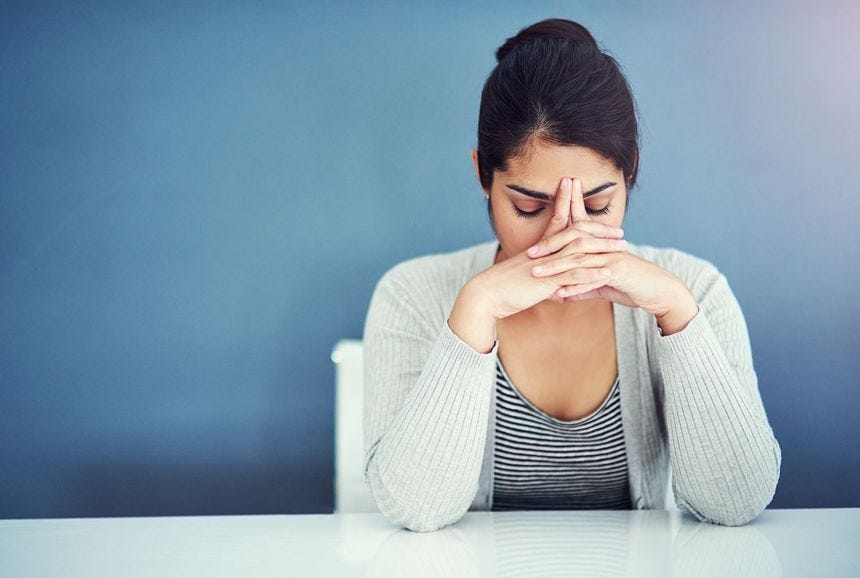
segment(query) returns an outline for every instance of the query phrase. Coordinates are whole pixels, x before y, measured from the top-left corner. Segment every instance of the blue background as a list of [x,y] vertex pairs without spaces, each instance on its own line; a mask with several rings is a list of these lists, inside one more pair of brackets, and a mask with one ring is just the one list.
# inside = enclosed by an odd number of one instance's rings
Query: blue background
[[643,135],[640,183],[632,192],[625,230],[631,242],[676,247],[710,260],[726,274],[746,314],[762,396],[785,458],[774,507],[860,506],[858,299],[860,79],[857,3],[718,3],[567,2],[449,3],[279,3],[275,2],[3,3],[0,23],[0,517],[22,517],[329,512],[333,509],[334,371],[329,355],[337,339],[359,338],[375,281],[397,261],[493,239],[471,161],[481,89],[500,43],[526,25],[549,16],[578,19],[621,61],[639,104]]

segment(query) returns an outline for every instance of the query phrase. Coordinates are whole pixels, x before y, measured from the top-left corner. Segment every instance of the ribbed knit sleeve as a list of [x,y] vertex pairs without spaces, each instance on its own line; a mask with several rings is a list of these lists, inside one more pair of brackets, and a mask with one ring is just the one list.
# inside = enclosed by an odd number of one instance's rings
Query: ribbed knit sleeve
[[665,410],[674,495],[678,507],[702,521],[725,525],[742,525],[754,519],[772,500],[777,484],[781,463],[781,451],[768,422],[759,391],[753,364],[747,327],[740,306],[725,276],[709,263],[688,286],[696,299],[700,310],[684,329],[669,336],[656,336],[657,352],[665,395]]
[[468,509],[477,492],[488,421],[498,341],[488,353],[479,352],[455,335],[447,322],[447,315],[438,316],[439,303],[418,301],[440,293],[435,287],[422,287],[420,294],[388,273],[379,282],[374,291],[366,318],[363,339],[364,365],[364,423],[365,479],[380,510],[390,521],[414,531],[432,531],[459,520]]

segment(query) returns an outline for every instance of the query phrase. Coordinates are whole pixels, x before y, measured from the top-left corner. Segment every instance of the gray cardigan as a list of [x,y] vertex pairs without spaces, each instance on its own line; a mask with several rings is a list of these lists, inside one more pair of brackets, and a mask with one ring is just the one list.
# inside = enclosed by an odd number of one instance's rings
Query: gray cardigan
[[[666,336],[658,334],[655,318],[642,310],[613,303],[623,424],[632,502],[635,509],[665,509],[669,481],[676,507],[702,521],[726,525],[742,525],[754,519],[773,499],[781,467],[781,451],[769,424],[758,389],[746,324],[740,307],[724,275],[710,262],[679,250],[629,243],[627,251],[665,268],[686,282],[701,310],[682,331]],[[494,240],[447,253],[425,255],[404,261],[388,269],[375,286],[366,317],[363,339],[364,363],[364,436],[365,480],[381,512],[392,522],[414,531],[432,531],[459,520],[467,510],[492,509],[495,408],[495,369],[498,341],[489,353],[478,352],[452,332],[447,320],[461,287],[476,274],[492,266],[498,243]]]

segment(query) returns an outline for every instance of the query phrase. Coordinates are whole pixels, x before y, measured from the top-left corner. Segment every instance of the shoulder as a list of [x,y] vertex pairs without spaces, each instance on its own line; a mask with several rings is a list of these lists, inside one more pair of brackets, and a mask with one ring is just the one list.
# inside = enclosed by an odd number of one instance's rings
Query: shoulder
[[677,248],[669,247],[660,247],[644,244],[630,244],[631,252],[662,267],[669,269],[676,274],[681,273],[685,274],[692,273],[696,273],[710,269],[717,269],[713,263],[706,259]]
[[423,254],[397,263],[384,272],[379,282],[381,284],[391,284],[406,288],[420,288],[423,295],[434,289],[459,291],[466,282],[483,268],[482,261],[488,258],[491,263],[490,253],[495,246],[495,241],[468,246],[451,251]]
[[428,335],[439,328],[449,313],[460,291],[467,281],[493,261],[494,241],[450,251],[425,254],[399,262],[387,269],[378,281],[373,291],[366,321],[366,334],[372,332],[375,327],[386,326],[390,328],[393,323],[407,324],[414,328],[416,323],[422,326]]
[[643,244],[629,244],[630,252],[669,271],[684,281],[690,286],[694,285],[704,279],[721,277],[722,273],[712,262],[702,257],[694,255],[683,250],[671,247],[659,247]]

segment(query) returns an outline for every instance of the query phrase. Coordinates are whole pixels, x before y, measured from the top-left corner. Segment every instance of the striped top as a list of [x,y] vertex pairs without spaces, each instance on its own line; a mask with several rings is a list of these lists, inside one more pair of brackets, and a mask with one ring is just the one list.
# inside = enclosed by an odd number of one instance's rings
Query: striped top
[[496,361],[496,414],[493,510],[532,509],[632,509],[628,481],[627,463],[621,416],[619,377],[615,380],[608,395],[597,409],[589,415],[573,420],[562,420],[545,413],[526,398],[510,380],[501,363]]

